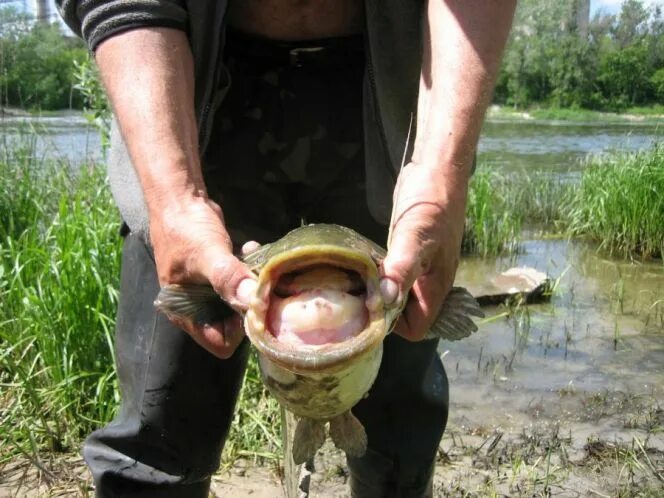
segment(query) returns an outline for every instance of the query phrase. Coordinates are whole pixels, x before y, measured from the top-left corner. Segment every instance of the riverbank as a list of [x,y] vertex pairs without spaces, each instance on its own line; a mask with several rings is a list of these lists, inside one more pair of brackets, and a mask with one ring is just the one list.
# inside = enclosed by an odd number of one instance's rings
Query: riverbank
[[600,123],[627,124],[664,125],[664,105],[657,105],[646,107],[629,108],[625,112],[619,113],[605,112],[581,109],[532,108],[520,110],[504,106],[492,105],[487,112],[487,120],[492,121],[530,121],[547,122]]
[[[584,109],[567,109],[534,107],[526,109],[516,109],[511,107],[494,104],[487,110],[487,120],[499,121],[503,120],[516,121],[567,122],[580,123],[584,122],[593,123],[637,124],[641,123],[649,125],[664,124],[664,105],[660,104],[646,107],[637,107],[629,108],[620,113],[596,111]],[[11,118],[20,118],[79,117],[84,120],[85,111],[80,110],[65,109],[44,111],[40,110],[29,110],[13,107],[0,107],[0,119],[4,117]]]

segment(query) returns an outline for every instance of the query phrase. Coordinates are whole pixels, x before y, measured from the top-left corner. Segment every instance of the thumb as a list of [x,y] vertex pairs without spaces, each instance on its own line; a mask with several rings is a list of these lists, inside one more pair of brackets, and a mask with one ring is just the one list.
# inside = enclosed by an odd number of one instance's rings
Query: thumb
[[388,252],[381,266],[381,277],[380,286],[384,301],[388,304],[403,302],[417,278],[422,274],[428,264],[423,256],[424,251],[419,242],[413,237],[403,234],[394,233]]
[[227,251],[210,248],[206,251],[203,264],[203,274],[221,298],[237,311],[246,311],[255,294],[257,287],[256,277],[244,263]]

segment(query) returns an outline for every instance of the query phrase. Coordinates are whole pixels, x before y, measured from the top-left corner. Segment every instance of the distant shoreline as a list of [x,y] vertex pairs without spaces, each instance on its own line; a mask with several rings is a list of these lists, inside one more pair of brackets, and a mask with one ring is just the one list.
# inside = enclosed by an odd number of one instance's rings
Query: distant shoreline
[[532,108],[526,109],[515,109],[507,106],[491,105],[487,113],[487,121],[518,121],[551,122],[594,123],[606,123],[625,124],[664,125],[664,106],[660,105],[656,106],[630,109],[624,113],[617,113],[579,109]]
[[[588,110],[584,109],[562,109],[533,107],[528,109],[516,109],[511,107],[493,104],[489,107],[486,117],[488,121],[495,122],[499,121],[553,123],[557,122],[574,123],[602,123],[625,124],[664,125],[664,105],[630,109],[624,113],[618,113]],[[15,118],[40,118],[76,116],[83,116],[86,111],[73,109],[51,110],[44,111],[34,110],[27,110],[15,107],[0,107],[0,119],[4,117]]]

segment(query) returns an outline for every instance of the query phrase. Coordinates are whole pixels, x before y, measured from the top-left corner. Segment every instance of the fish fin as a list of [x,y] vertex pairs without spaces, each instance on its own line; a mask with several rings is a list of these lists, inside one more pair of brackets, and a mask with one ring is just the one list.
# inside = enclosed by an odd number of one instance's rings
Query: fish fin
[[329,433],[336,447],[342,450],[348,455],[352,457],[360,457],[364,455],[366,451],[368,442],[366,432],[361,422],[349,410],[331,420]]
[[325,422],[304,417],[298,421],[294,434],[292,452],[293,460],[295,464],[300,465],[313,458],[325,441]]
[[220,297],[210,285],[179,285],[173,284],[162,287],[154,302],[154,306],[169,317],[173,317],[199,323],[210,323],[226,318],[234,312]]
[[454,341],[467,337],[477,330],[478,327],[470,317],[472,316],[480,318],[485,316],[478,303],[475,299],[465,288],[459,287],[453,287],[448,295],[436,320],[426,335],[424,339],[432,339],[436,338]]

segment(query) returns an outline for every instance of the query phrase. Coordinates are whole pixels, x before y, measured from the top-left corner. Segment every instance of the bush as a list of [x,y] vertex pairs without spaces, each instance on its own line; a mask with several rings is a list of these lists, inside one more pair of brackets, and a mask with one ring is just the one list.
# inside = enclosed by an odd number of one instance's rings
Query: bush
[[57,25],[36,24],[26,30],[18,33],[5,34],[0,40],[3,55],[0,76],[0,101],[5,105],[29,109],[46,110],[72,108],[81,109],[84,102],[81,94],[75,87],[74,71],[76,63],[82,63],[87,57],[87,51],[79,39],[64,37]]
[[650,81],[653,91],[656,100],[660,102],[664,102],[664,67],[658,70],[651,76]]

